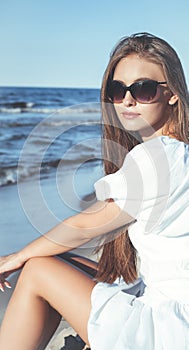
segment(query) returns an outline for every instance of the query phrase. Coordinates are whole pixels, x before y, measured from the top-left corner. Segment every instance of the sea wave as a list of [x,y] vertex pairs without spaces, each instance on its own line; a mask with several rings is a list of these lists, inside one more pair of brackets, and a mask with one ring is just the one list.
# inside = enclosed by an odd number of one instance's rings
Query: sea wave
[[2,169],[1,167],[0,172],[0,187],[4,186],[9,185],[15,184],[17,181],[17,167],[10,167],[8,168],[4,168]]
[[80,157],[74,157],[61,159],[45,160],[42,164],[34,163],[29,166],[28,161],[25,165],[24,163],[14,166],[5,167],[0,169],[0,187],[5,186],[16,184],[18,181],[21,182],[34,179],[36,176],[40,176],[41,179],[45,178],[58,169],[60,166],[63,172],[68,172],[74,169],[78,169],[84,164],[86,166],[97,165],[101,163],[100,157],[96,156],[91,153],[91,155],[86,157],[86,155],[80,155]]
[[36,104],[33,102],[17,101],[13,101],[15,102],[6,102],[2,104],[1,105],[8,109],[10,108],[11,109],[29,108],[33,107]]
[[71,107],[73,106],[61,108],[35,107],[35,104],[22,102],[13,102],[15,103],[10,103],[6,106],[0,106],[0,113],[2,113],[7,114],[5,113],[14,114],[26,113],[41,114],[54,114],[65,115],[70,113],[75,114],[87,114],[100,113],[100,107],[97,103],[95,106],[90,106],[87,102],[87,108],[86,106],[80,107],[82,106],[77,106]]
[[[60,168],[60,162],[66,172],[74,166],[77,168],[89,159],[89,162],[95,162],[95,155],[98,159],[99,149],[94,142],[87,141],[98,137],[101,133],[101,109],[99,101],[100,97],[98,89],[52,88],[16,88],[12,87],[8,88],[0,87],[0,126],[1,130],[0,135],[1,162],[0,171],[0,186],[4,186],[17,183],[17,177],[18,173],[17,164],[19,164],[19,175],[20,181],[30,180],[40,172],[40,176],[48,176],[52,172],[56,172],[56,167]],[[25,145],[29,143],[30,148],[26,156],[26,163],[20,165],[19,158]],[[44,157],[41,161],[42,164],[36,164],[35,161],[44,150]],[[85,143],[82,149],[81,143]],[[79,145],[78,151],[76,145]],[[91,146],[91,149],[85,146]]]
[[[55,119],[47,120],[43,121],[43,126],[50,127],[72,126],[87,125],[96,126],[94,125],[99,125],[100,121],[96,120],[97,119],[92,120],[88,119],[83,120],[78,118],[79,119],[73,120],[65,120]],[[1,121],[0,125],[2,130],[2,128],[10,128],[29,127],[33,127],[37,124],[35,120],[31,120],[27,122],[25,121],[19,120],[15,120],[17,121]],[[18,136],[18,138],[19,140],[22,135],[21,133],[19,138]],[[23,136],[25,136],[24,133]]]

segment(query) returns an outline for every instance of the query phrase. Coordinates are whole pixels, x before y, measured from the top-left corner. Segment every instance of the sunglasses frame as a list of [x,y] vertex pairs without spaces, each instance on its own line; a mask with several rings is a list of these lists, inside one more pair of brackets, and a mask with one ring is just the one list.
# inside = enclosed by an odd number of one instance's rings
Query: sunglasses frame
[[[127,91],[129,91],[134,99],[138,102],[141,103],[151,103],[151,102],[155,97],[157,93],[157,89],[158,85],[163,84],[167,84],[167,82],[165,81],[160,82],[152,79],[145,79],[133,83],[129,86],[126,86],[122,81],[116,80],[112,80],[109,85],[108,89],[111,93],[112,85],[114,82],[119,83],[121,88],[123,88],[123,97],[120,99],[116,101],[113,97],[109,96],[111,95],[110,93],[108,97],[112,103],[122,103]],[[155,94],[148,100],[142,99],[139,98],[141,97],[136,97],[135,92],[135,87],[140,87],[140,85],[142,90],[142,84],[147,83],[149,82],[154,84],[153,90],[154,89]],[[113,92],[112,91],[112,96],[113,96]]]

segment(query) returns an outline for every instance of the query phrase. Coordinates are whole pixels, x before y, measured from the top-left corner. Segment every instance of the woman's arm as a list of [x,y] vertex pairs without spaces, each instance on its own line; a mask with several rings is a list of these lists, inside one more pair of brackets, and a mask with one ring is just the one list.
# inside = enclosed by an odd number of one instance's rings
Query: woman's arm
[[133,218],[123,211],[112,201],[108,201],[104,202],[98,201],[88,209],[80,213],[65,220],[48,232],[32,242],[18,252],[5,257],[0,257],[0,274],[4,274],[6,278],[11,271],[18,269],[23,266],[26,261],[33,257],[46,256],[51,256],[66,252],[82,245],[88,242],[94,238],[114,230],[117,228],[132,222]]
[[134,219],[126,213],[121,210],[113,201],[105,202],[99,201],[86,210],[65,220],[41,237],[31,243],[19,252],[25,261],[32,257],[41,256],[45,256],[56,255],[71,250],[88,242],[94,238],[114,230],[124,225],[131,223]]

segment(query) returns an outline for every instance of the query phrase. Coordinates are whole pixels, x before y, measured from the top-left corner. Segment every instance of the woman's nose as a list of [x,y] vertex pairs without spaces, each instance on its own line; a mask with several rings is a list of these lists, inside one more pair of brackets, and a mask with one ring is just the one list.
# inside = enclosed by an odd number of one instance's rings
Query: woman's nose
[[130,91],[126,91],[126,93],[123,99],[123,104],[126,106],[132,106],[136,104],[136,101],[131,94]]

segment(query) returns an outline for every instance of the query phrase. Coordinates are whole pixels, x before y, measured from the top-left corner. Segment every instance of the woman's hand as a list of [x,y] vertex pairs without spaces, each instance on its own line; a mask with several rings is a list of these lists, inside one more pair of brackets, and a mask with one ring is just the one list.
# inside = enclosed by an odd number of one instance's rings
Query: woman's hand
[[10,283],[6,280],[4,274],[0,274],[0,289],[3,293],[5,289],[5,287],[10,288],[11,288],[11,287]]
[[20,269],[24,265],[25,261],[22,261],[18,253],[0,257],[0,290],[3,291],[4,291],[5,287],[10,288],[11,288],[11,286],[9,282],[7,281],[7,277],[12,273]]

